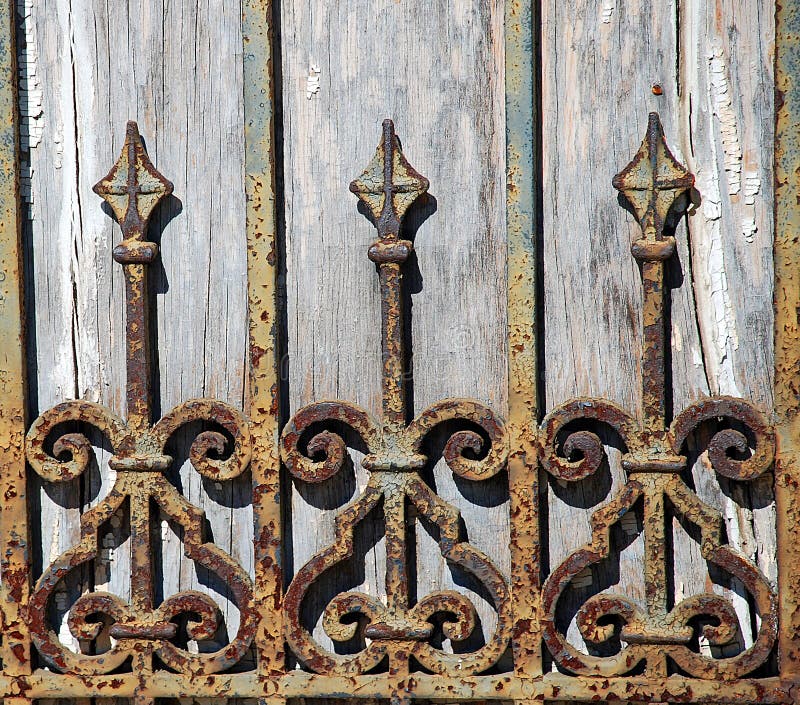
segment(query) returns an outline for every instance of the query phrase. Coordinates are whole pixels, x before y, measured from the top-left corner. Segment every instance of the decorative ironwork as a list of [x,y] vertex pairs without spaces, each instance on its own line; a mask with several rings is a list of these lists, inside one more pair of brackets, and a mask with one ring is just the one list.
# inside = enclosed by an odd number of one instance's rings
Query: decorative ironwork
[[[746,401],[725,396],[703,399],[684,409],[667,427],[665,375],[665,312],[664,269],[675,250],[675,238],[666,232],[667,219],[677,200],[693,187],[693,177],[674,157],[666,144],[658,114],[651,114],[645,140],[632,162],[612,182],[627,199],[643,232],[630,249],[641,266],[643,286],[642,419],[638,419],[610,401],[588,398],[571,400],[553,410],[542,423],[540,439],[541,460],[547,472],[564,481],[577,481],[599,470],[604,457],[603,443],[591,427],[604,426],[617,434],[627,449],[621,460],[628,479],[613,500],[592,515],[592,542],[574,552],[553,571],[543,586],[542,625],[545,641],[557,664],[578,675],[618,676],[629,673],[645,661],[645,676],[652,679],[667,677],[671,660],[680,671],[696,678],[732,679],[748,675],[767,660],[777,636],[777,598],[766,578],[755,565],[723,541],[723,520],[718,511],[705,504],[680,476],[687,466],[686,440],[705,423],[721,421],[706,447],[710,464],[717,473],[738,481],[753,480],[769,469],[774,457],[774,432],[764,415]],[[606,642],[616,634],[615,623],[621,623],[620,639],[628,644],[611,657],[586,655],[570,644],[556,626],[556,612],[561,595],[578,573],[610,556],[610,528],[641,501],[643,506],[645,606],[624,596],[602,593],[589,598],[577,613],[577,625],[585,641],[595,644]],[[754,601],[761,622],[753,645],[733,657],[716,659],[704,655],[691,646],[698,636],[699,621],[708,622],[701,630],[711,647],[728,644],[737,636],[738,620],[732,605],[720,596],[709,592],[691,597],[670,608],[668,591],[667,502],[677,514],[698,527],[703,559],[739,579]]]
[[[757,670],[774,651],[778,627],[778,597],[757,567],[725,542],[721,515],[702,501],[684,479],[700,444],[715,472],[744,483],[768,471],[775,453],[775,436],[765,416],[745,401],[719,396],[692,404],[671,421],[667,418],[665,268],[676,249],[669,216],[694,181],[668,150],[657,116],[651,116],[646,138],[632,163],[614,180],[642,227],[631,253],[641,265],[644,293],[641,415],[601,399],[577,399],[561,405],[537,427],[535,294],[534,123],[530,118],[535,7],[515,0],[506,2],[507,37],[510,408],[507,426],[478,401],[447,399],[411,420],[403,389],[402,269],[414,246],[402,237],[401,220],[428,184],[404,159],[389,120],[373,162],[351,186],[379,230],[368,256],[378,265],[382,297],[383,401],[379,419],[352,404],[325,400],[299,410],[279,437],[274,202],[269,17],[268,0],[244,0],[243,8],[251,357],[249,424],[237,410],[214,400],[190,400],[151,425],[147,269],[159,252],[146,236],[148,218],[173,187],[150,163],[133,122],[118,162],[96,188],[123,227],[123,241],[113,252],[126,277],[127,419],[88,401],[61,403],[35,420],[24,442],[24,395],[19,296],[13,79],[0,86],[0,107],[6,112],[0,155],[7,167],[0,253],[0,324],[4,354],[0,410],[3,557],[0,695],[10,705],[27,705],[36,699],[133,697],[138,705],[160,698],[254,698],[277,705],[285,699],[322,697],[437,701],[594,701],[742,703],[790,703],[798,701],[798,455],[797,386],[798,354],[797,155],[798,109],[790,85],[800,63],[800,0],[779,3],[776,72],[780,95],[776,141],[776,425],[780,434],[775,465],[781,626],[776,677]],[[362,463],[370,474],[366,488],[335,519],[336,539],[298,571],[283,598],[279,453],[299,481],[322,482],[343,470],[348,453],[342,427],[360,436],[368,452]],[[421,476],[424,442],[440,423],[462,423],[446,444],[443,457],[455,474],[474,480],[490,478],[508,461],[513,591],[486,556],[460,538],[458,511],[438,497]],[[81,520],[81,539],[50,564],[33,588],[27,534],[30,526],[23,449],[34,471],[50,483],[79,478],[93,460],[87,425],[104,435],[112,449],[113,488]],[[220,481],[238,476],[252,458],[255,560],[253,580],[231,557],[203,538],[203,516],[165,477],[170,439],[181,426],[197,421],[211,425],[193,441],[188,459],[203,476]],[[604,456],[600,427],[621,440],[626,483],[592,518],[593,538],[563,561],[540,587],[537,458],[553,476],[569,483],[602,471]],[[568,643],[555,617],[576,574],[610,557],[612,527],[634,510],[643,514],[645,604],[617,594],[595,594],[578,609],[576,623],[585,640],[607,651],[614,635],[624,644],[614,656],[589,656]],[[704,559],[737,579],[749,595],[758,628],[753,645],[733,657],[710,658],[698,650],[698,636],[719,647],[734,638],[738,625],[733,607],[721,595],[700,593],[672,606],[668,586],[669,526],[673,513],[697,527]],[[406,535],[413,512],[437,525],[442,556],[477,577],[497,610],[497,627],[485,646],[471,653],[448,654],[435,646],[443,636],[458,642],[476,628],[473,604],[455,591],[441,591],[414,601]],[[353,555],[355,530],[373,512],[384,513],[387,556],[385,601],[356,592],[339,593],[327,606],[321,624],[336,643],[363,635],[368,645],[356,654],[338,656],[317,643],[301,621],[302,607],[316,585]],[[186,555],[221,577],[240,611],[240,628],[230,644],[214,652],[189,653],[182,644],[211,638],[221,624],[217,605],[207,596],[191,590],[157,601],[150,539],[158,510],[182,528]],[[99,556],[98,533],[114,513],[130,514],[131,600],[96,590],[80,596],[67,614],[67,627],[82,644],[79,653],[61,643],[54,627],[52,601],[58,586]],[[12,23],[0,23],[0,64],[10,77]],[[258,660],[255,670],[229,672],[252,644]],[[562,672],[542,673],[542,640]],[[512,643],[514,671],[491,668]],[[287,644],[307,670],[286,668]],[[111,636],[111,648],[102,652],[100,634]]]
[[[403,382],[402,268],[414,245],[401,237],[401,222],[410,205],[428,189],[428,183],[405,160],[391,120],[383,122],[383,135],[372,162],[350,188],[366,206],[379,235],[367,253],[378,266],[382,301],[382,413],[379,421],[364,409],[343,401],[323,401],[301,408],[286,426],[281,438],[282,457],[293,476],[305,482],[323,482],[341,470],[347,455],[345,442],[335,429],[343,425],[359,435],[368,451],[361,464],[371,473],[365,491],[335,516],[336,541],[314,556],[297,572],[285,595],[286,637],[293,653],[312,671],[327,674],[354,675],[369,672],[387,662],[392,677],[409,673],[411,658],[433,673],[461,676],[483,672],[495,664],[507,647],[510,634],[510,602],[507,581],[485,554],[460,539],[458,510],[438,497],[418,473],[428,459],[420,452],[424,440],[442,422],[461,422],[464,429],[451,434],[443,455],[453,473],[476,481],[490,478],[503,468],[508,452],[503,422],[486,406],[475,400],[449,399],[436,403],[407,424],[407,408]],[[474,606],[462,593],[441,590],[410,604],[406,511],[409,504],[439,529],[439,547],[444,558],[475,576],[490,596],[499,615],[496,628],[483,647],[471,653],[449,654],[431,644],[435,618],[444,619],[444,635],[455,642],[467,639],[476,627]],[[347,642],[361,629],[369,644],[354,655],[338,655],[320,645],[301,622],[301,607],[310,589],[324,574],[352,556],[354,528],[380,506],[384,515],[386,546],[386,602],[357,591],[340,594],[332,599],[323,613],[324,631],[336,642]]]
[[[36,584],[27,607],[27,622],[34,644],[48,665],[66,673],[93,675],[111,673],[130,658],[133,673],[140,676],[152,672],[154,655],[171,670],[190,675],[210,674],[227,669],[241,659],[253,639],[256,621],[251,577],[229,555],[203,539],[204,512],[191,505],[163,475],[174,460],[165,451],[176,430],[192,422],[210,422],[212,429],[198,433],[188,454],[193,467],[205,477],[218,481],[237,477],[250,461],[250,432],[242,413],[223,403],[206,399],[187,400],[151,426],[150,352],[149,348],[147,266],[158,257],[158,244],[146,240],[148,218],[161,200],[172,192],[172,184],[155,169],[148,158],[135,123],[129,121],[122,153],[110,172],[94,189],[111,207],[123,231],[123,241],[113,249],[114,259],[123,266],[126,280],[127,415],[126,421],[97,403],[71,400],[51,408],[34,421],[26,437],[27,459],[33,469],[47,482],[62,482],[75,479],[85,471],[93,453],[91,444],[83,433],[64,431],[65,424],[85,423],[103,434],[114,451],[108,465],[116,472],[115,483],[104,499],[81,516],[81,541],[60,555],[44,572]],[[186,637],[200,642],[211,639],[220,627],[220,612],[212,598],[197,591],[182,591],[155,605],[151,538],[154,504],[183,530],[184,551],[188,557],[217,575],[228,588],[241,614],[238,632],[229,644],[211,653],[191,653],[174,642],[181,618],[188,618]],[[68,623],[71,634],[85,644],[95,642],[107,620],[114,644],[104,653],[77,653],[64,646],[48,620],[50,602],[57,585],[78,567],[97,558],[99,528],[127,505],[130,522],[131,560],[130,604],[114,594],[96,591],[81,595],[69,610]]]

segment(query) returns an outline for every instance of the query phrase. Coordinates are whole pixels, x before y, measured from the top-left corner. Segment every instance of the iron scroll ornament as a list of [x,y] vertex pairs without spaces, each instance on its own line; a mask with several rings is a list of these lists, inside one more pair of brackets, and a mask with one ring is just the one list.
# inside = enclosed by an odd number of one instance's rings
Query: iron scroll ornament
[[[364,203],[378,231],[378,240],[368,249],[369,258],[378,265],[382,303],[382,411],[380,419],[346,401],[323,401],[301,408],[287,424],[281,438],[281,457],[293,476],[305,482],[323,482],[341,470],[348,452],[344,440],[334,429],[343,425],[360,436],[368,452],[361,465],[371,473],[364,491],[335,516],[335,542],[311,558],[296,574],[286,593],[284,603],[287,642],[296,656],[312,671],[325,674],[354,675],[369,672],[388,660],[389,674],[408,674],[412,658],[433,673],[456,675],[479,674],[494,665],[506,649],[510,635],[510,602],[508,582],[485,554],[460,538],[459,510],[442,500],[418,473],[428,459],[421,451],[425,440],[436,426],[448,422],[461,422],[462,429],[452,434],[444,447],[444,460],[455,474],[473,480],[489,479],[504,467],[508,452],[504,424],[488,407],[472,399],[446,399],[433,405],[407,424],[403,376],[401,269],[413,249],[412,243],[401,238],[401,220],[412,203],[428,190],[428,182],[406,162],[390,119],[383,122],[383,137],[369,166],[349,187]],[[489,594],[497,612],[497,626],[485,645],[471,653],[447,653],[431,644],[435,619],[442,618],[444,636],[456,642],[466,640],[476,628],[475,607],[465,595],[451,590],[431,593],[412,605],[409,596],[409,574],[406,538],[409,505],[439,529],[439,548],[444,559],[472,574]],[[365,593],[351,591],[334,596],[323,613],[323,627],[330,638],[341,643],[353,638],[361,627],[369,644],[353,655],[336,654],[320,645],[301,622],[301,608],[310,589],[322,575],[353,555],[354,528],[381,505],[385,522],[386,556],[386,603]]]
[[[114,259],[125,268],[126,292],[127,421],[97,403],[69,400],[46,411],[33,423],[26,437],[26,457],[34,471],[49,483],[73,480],[85,471],[92,457],[92,447],[85,434],[63,432],[64,424],[88,424],[103,434],[114,452],[108,464],[117,474],[112,488],[98,504],[81,514],[81,541],[54,560],[39,579],[31,595],[26,617],[34,644],[49,665],[69,674],[94,675],[110,673],[130,659],[133,672],[140,675],[152,672],[154,655],[168,668],[183,674],[200,675],[223,671],[239,661],[253,641],[256,622],[251,578],[231,556],[203,539],[204,512],[190,504],[164,474],[173,461],[166,451],[168,442],[178,429],[194,422],[207,422],[217,429],[200,432],[190,447],[189,459],[194,468],[205,477],[220,481],[237,477],[249,464],[251,441],[247,422],[239,411],[221,402],[205,399],[187,400],[151,426],[151,388],[146,268],[158,255],[158,245],[145,239],[149,217],[160,201],[172,191],[172,184],[157,172],[148,158],[135,122],[128,122],[124,146],[116,164],[94,189],[111,207],[121,227],[124,239],[113,250]],[[151,535],[152,503],[182,528],[185,555],[218,576],[229,589],[240,613],[239,630],[229,644],[211,653],[191,653],[175,643],[179,622],[186,618],[186,637],[200,642],[211,639],[220,627],[220,609],[207,594],[191,590],[179,592],[158,605],[154,603]],[[68,615],[69,630],[76,639],[93,643],[101,632],[103,620],[110,622],[109,634],[116,642],[101,654],[76,653],[63,644],[48,621],[49,605],[57,585],[78,567],[98,557],[98,531],[127,501],[130,520],[131,562],[131,602],[101,590],[85,593],[72,605]]]
[[[670,659],[681,671],[697,678],[735,679],[753,672],[768,659],[777,635],[777,597],[762,572],[749,560],[723,541],[723,518],[717,510],[705,504],[680,476],[687,466],[686,441],[702,424],[723,421],[705,447],[711,467],[719,474],[738,481],[755,480],[772,466],[775,447],[774,431],[763,414],[745,400],[722,396],[696,401],[666,425],[664,269],[676,246],[674,237],[664,233],[667,218],[679,198],[692,188],[695,179],[673,156],[666,143],[658,114],[652,113],[644,141],[632,162],[612,182],[627,199],[643,232],[630,249],[640,263],[644,290],[642,374],[642,414],[639,420],[608,400],[586,398],[571,400],[552,411],[542,422],[539,441],[541,463],[548,472],[563,481],[577,481],[598,472],[606,453],[593,426],[605,426],[620,438],[626,449],[621,461],[628,480],[610,503],[594,512],[591,518],[592,536],[590,543],[569,555],[548,577],[542,591],[542,624],[545,642],[558,665],[579,676],[624,676],[645,661],[645,677],[658,678],[668,676]],[[703,655],[693,647],[700,618],[708,623],[701,630],[712,647],[730,643],[737,635],[738,619],[731,603],[713,592],[691,596],[670,608],[666,559],[667,501],[675,512],[699,528],[702,558],[740,580],[752,598],[761,622],[752,645],[733,657],[716,659]],[[555,623],[559,599],[577,574],[610,556],[610,529],[639,502],[643,502],[645,606],[622,595],[602,593],[589,598],[577,612],[577,627],[587,643],[606,643],[616,632],[615,623],[620,624],[619,639],[627,644],[611,657],[584,654],[568,642]]]

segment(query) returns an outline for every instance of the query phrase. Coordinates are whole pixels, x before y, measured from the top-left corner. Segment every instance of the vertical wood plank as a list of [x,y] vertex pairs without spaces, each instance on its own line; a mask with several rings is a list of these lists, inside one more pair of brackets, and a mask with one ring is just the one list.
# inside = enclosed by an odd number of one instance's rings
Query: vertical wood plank
[[[705,372],[709,393],[747,397],[766,411],[773,407],[773,285],[774,192],[773,185],[775,0],[682,1],[677,23],[681,30],[680,98],[682,145],[687,165],[695,174],[701,203],[689,219],[690,263],[702,360],[691,363]],[[775,526],[776,516],[771,485],[773,478],[768,475],[744,487],[715,482],[707,469],[696,468],[695,479],[702,498],[723,511],[730,540],[752,559],[774,584],[777,578]],[[747,603],[739,598],[738,613],[749,613]],[[682,331],[673,326],[673,340],[681,341]]]
[[[139,0],[121,5],[102,0],[25,2],[20,4],[25,42],[20,48],[20,66],[27,92],[23,122],[30,187],[26,233],[28,239],[30,362],[33,415],[66,398],[79,397],[103,403],[124,414],[124,301],[122,273],[110,256],[120,232],[90,188],[110,168],[121,146],[126,119],[136,119],[154,165],[176,184],[174,197],[157,211],[149,234],[161,244],[161,258],[151,279],[156,357],[155,416],[192,397],[210,396],[242,408],[246,373],[247,310],[243,124],[241,12],[238,3],[218,3],[207,0]],[[232,483],[204,482],[185,460],[188,435],[177,437],[173,451],[179,463],[172,476],[189,500],[206,511],[212,539],[252,572],[252,518],[249,481],[244,477]],[[99,448],[97,465],[81,483],[42,492],[44,564],[75,541],[81,507],[99,500],[114,480],[106,465],[108,449]],[[162,521],[162,595],[191,587],[213,595],[221,605],[229,633],[235,633],[239,616],[216,578],[186,560],[178,537],[166,521]],[[86,581],[126,597],[128,591],[126,524],[121,516],[101,539],[104,550],[99,567]]]
[[[659,111],[675,156],[697,173],[701,201],[677,231],[680,268],[670,267],[673,409],[678,412],[691,400],[710,393],[737,393],[769,408],[772,358],[769,248],[773,232],[770,216],[771,101],[766,97],[771,81],[771,7],[770,2],[647,2],[628,0],[602,4],[544,2],[542,71],[545,358],[544,382],[547,408],[574,396],[604,396],[634,412],[640,405],[641,279],[629,248],[638,227],[617,201],[610,178],[629,161],[640,143],[649,111]],[[697,493],[725,515],[729,542],[751,557],[774,579],[774,513],[768,477],[748,490],[722,480],[701,463],[692,472]],[[610,448],[610,475],[569,485],[549,480],[547,528],[551,569],[588,539],[590,513],[616,491],[624,480],[617,449]],[[622,521],[615,539],[620,562],[586,574],[572,597],[578,605],[588,595],[613,585],[635,599],[643,599],[641,520]],[[674,521],[674,599],[708,589],[707,569],[694,540]],[[717,587],[735,604],[742,628],[741,644],[752,643],[753,622],[747,602],[732,583]],[[739,190],[718,185],[740,176]],[[572,623],[570,639],[582,642]],[[731,124],[739,142],[732,147]]]
[[[409,162],[431,182],[427,213],[417,213],[414,262],[409,263],[405,276],[414,364],[408,371],[415,412],[444,397],[471,396],[490,403],[501,415],[507,411],[505,243],[505,172],[503,3],[496,0],[327,4],[305,0],[281,4],[288,316],[289,398],[292,411],[310,401],[340,397],[377,412],[380,404],[380,332],[378,279],[365,251],[374,238],[373,227],[358,213],[356,201],[346,188],[373,154],[383,118],[393,118]],[[504,480],[459,487],[443,463],[432,472],[438,494],[462,509],[469,540],[491,554],[505,574],[509,573],[507,493]],[[294,570],[333,539],[332,512],[362,489],[366,478],[355,457],[355,476],[318,489],[295,485],[290,523],[297,529],[288,540]],[[363,586],[370,594],[383,595],[383,525],[377,518],[356,535],[361,556],[337,573],[341,590]],[[425,526],[416,527],[418,596],[456,584]],[[477,604],[485,633],[493,627],[495,612],[468,584],[460,586]],[[311,609],[319,613],[331,596],[321,591]]]
[[[620,207],[610,179],[634,156],[646,128],[648,111],[657,110],[662,116],[668,138],[675,135],[677,93],[673,78],[677,44],[673,2],[655,3],[633,0],[607,14],[596,2],[579,2],[568,5],[550,0],[542,4],[542,100],[543,132],[542,154],[544,293],[544,380],[547,409],[576,396],[603,396],[637,414],[641,400],[641,279],[629,246],[639,231],[635,220]],[[604,471],[585,481],[569,484],[549,478],[547,526],[549,571],[591,538],[589,519],[594,509],[612,497],[625,480],[617,449],[610,448],[610,479]],[[625,550],[620,552],[618,565],[604,566],[579,577],[565,598],[575,610],[587,596],[615,584],[622,593],[645,604],[642,578],[643,540],[635,520],[622,526]],[[568,633],[571,642],[583,645],[572,619]],[[667,87],[660,97],[652,93],[653,83]]]

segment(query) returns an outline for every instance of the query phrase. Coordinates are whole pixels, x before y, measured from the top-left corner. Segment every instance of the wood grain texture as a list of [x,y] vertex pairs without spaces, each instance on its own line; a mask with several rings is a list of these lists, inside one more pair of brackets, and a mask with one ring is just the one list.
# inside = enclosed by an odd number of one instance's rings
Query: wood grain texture
[[[365,252],[377,236],[346,187],[368,163],[380,138],[381,119],[392,117],[410,164],[431,181],[428,218],[413,222],[417,257],[406,267],[405,287],[412,305],[413,401],[415,412],[444,397],[469,396],[491,403],[502,415],[506,412],[505,158],[502,1],[328,3],[306,0],[281,4],[284,131],[288,324],[288,379],[291,410],[314,400],[338,398],[355,402],[376,413],[380,410],[380,310],[377,275]],[[506,575],[509,570],[507,493],[500,481],[457,487],[451,472],[441,462],[432,473],[440,496],[462,509],[469,539],[492,556]],[[355,479],[333,480],[318,489],[296,485],[292,500],[291,568],[297,569],[333,539],[332,512],[362,488],[367,475],[357,466]],[[492,629],[494,612],[460,573],[451,574],[426,526],[416,528],[419,598],[436,588],[462,585],[477,604],[485,632]],[[364,585],[371,594],[383,594],[383,529],[379,518],[361,531],[359,549],[367,554],[336,575],[338,590]],[[332,595],[322,589],[311,597],[314,620]]]
[[[740,394],[769,409],[772,360],[771,194],[772,116],[772,4],[768,2],[647,2],[640,0],[562,3],[551,0],[543,3],[542,103],[543,141],[545,388],[548,409],[572,396],[600,394],[635,412],[640,402],[641,279],[629,248],[638,226],[618,202],[610,178],[630,161],[641,140],[649,111],[659,111],[675,155],[697,173],[700,201],[678,230],[680,270],[672,266],[672,375],[675,412],[704,393]],[[699,464],[692,473],[699,495],[724,513],[729,540],[758,562],[774,581],[774,510],[767,477],[750,489],[721,481],[709,468]],[[551,568],[588,539],[590,512],[614,493],[624,480],[616,450],[611,448],[611,475],[570,486],[550,480],[547,531]],[[616,539],[620,561],[585,576],[571,598],[576,606],[591,593],[614,584],[634,598],[643,598],[641,517],[636,521],[623,521]],[[707,570],[695,541],[674,521],[674,584],[676,600],[708,588]],[[734,600],[747,644],[752,643],[751,613],[740,586],[723,583],[720,589]],[[570,633],[577,644],[581,642],[573,624]]]
[[[19,4],[21,85],[30,89],[22,105],[24,154],[31,181],[25,233],[27,252],[31,418],[63,399],[78,397],[107,404],[114,412],[125,413],[124,292],[121,267],[112,261],[111,248],[120,238],[119,229],[90,189],[117,159],[128,118],[137,120],[153,163],[175,184],[175,196],[158,211],[149,234],[161,242],[162,254],[151,275],[157,336],[157,377],[154,389],[156,415],[191,397],[211,396],[242,407],[247,337],[245,202],[243,190],[242,43],[239,3],[138,1],[120,5],[99,0],[23,2]],[[220,485],[205,483],[185,461],[188,437],[180,437],[174,450],[181,464],[173,475],[190,501],[206,510],[214,541],[252,570],[252,523],[248,480]],[[108,453],[100,448],[97,465],[83,481],[41,491],[42,518],[41,539],[44,565],[76,540],[80,507],[92,505],[108,490],[113,478],[106,465]],[[226,601],[214,577],[200,572],[184,557],[177,535],[162,521],[163,596],[188,587],[210,592],[222,603],[229,631],[236,630],[238,614]],[[116,516],[102,540],[103,555],[92,575],[84,575],[82,581],[126,596],[128,590],[126,520]],[[70,607],[70,596],[64,596],[62,608]]]
[[[741,394],[769,407],[772,369],[772,0],[542,1],[543,266],[545,367],[541,372],[548,409],[576,394],[603,395],[634,411],[639,404],[641,283],[629,246],[637,228],[611,188],[611,177],[630,160],[643,135],[648,111],[659,110],[674,153],[697,174],[700,202],[678,231],[681,271],[673,274],[672,320],[674,408],[707,393]],[[280,7],[288,355],[283,371],[291,412],[310,401],[340,397],[377,412],[380,405],[379,281],[365,251],[376,235],[346,188],[374,153],[383,117],[393,117],[410,163],[431,180],[432,200],[412,218],[417,254],[406,279],[411,315],[413,403],[417,412],[444,396],[472,396],[507,412],[505,162],[502,0],[323,2],[286,0]],[[103,0],[19,0],[20,63],[28,325],[31,417],[64,399],[80,396],[124,412],[124,330],[121,270],[110,257],[120,233],[90,189],[116,159],[127,119],[137,119],[156,167],[175,183],[175,196],[154,223],[163,255],[153,274],[158,354],[157,406],[164,411],[192,396],[211,396],[243,406],[247,323],[241,32],[239,4],[196,0],[133,0],[123,6]],[[724,511],[729,538],[774,578],[774,513],[768,477],[751,489],[721,483],[706,467],[696,467],[693,480],[702,498]],[[441,462],[430,474],[440,495],[462,509],[468,538],[509,573],[507,481],[457,484]],[[331,541],[333,512],[362,488],[366,477],[356,459],[356,473],[316,488],[292,485],[287,575]],[[175,476],[191,501],[206,509],[214,540],[252,571],[250,486],[206,484],[184,463]],[[108,450],[98,446],[98,464],[83,483],[42,488],[39,545],[45,565],[77,539],[79,513],[109,489]],[[612,478],[569,487],[550,481],[545,527],[550,567],[588,538],[588,516],[624,479],[612,456]],[[360,532],[358,558],[315,596],[309,612],[318,617],[333,588],[382,593],[382,523],[377,519]],[[466,589],[478,605],[484,632],[491,630],[494,611],[460,575],[449,572],[425,526],[417,526],[418,596],[444,586]],[[640,525],[623,524],[621,564],[585,577],[585,595],[613,583],[642,598]],[[163,525],[163,595],[191,587],[211,592],[225,605],[217,586],[183,558],[177,535]],[[125,521],[120,518],[104,541],[107,561],[79,581],[127,595]],[[675,592],[687,595],[706,588],[706,567],[693,540],[676,527]],[[751,630],[747,602],[729,585],[746,633]],[[229,632],[236,628],[236,610],[226,607]],[[66,609],[81,585],[62,597]]]

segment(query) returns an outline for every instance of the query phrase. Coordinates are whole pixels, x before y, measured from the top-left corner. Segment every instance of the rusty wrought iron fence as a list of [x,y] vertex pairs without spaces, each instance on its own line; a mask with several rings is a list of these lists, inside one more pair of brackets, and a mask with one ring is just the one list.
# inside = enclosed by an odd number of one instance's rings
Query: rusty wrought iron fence
[[[278,408],[276,264],[271,53],[267,0],[243,2],[250,313],[250,397],[246,414],[212,399],[188,399],[159,420],[152,417],[146,268],[158,257],[158,246],[147,239],[147,219],[173,186],[149,161],[135,123],[129,123],[122,154],[94,190],[110,205],[124,236],[112,254],[126,274],[127,414],[124,419],[97,404],[78,400],[58,404],[27,425],[25,414],[12,23],[8,13],[0,29],[0,154],[4,168],[0,173],[0,339],[3,358],[0,392],[2,635],[0,693],[12,705],[43,698],[130,697],[141,703],[185,697],[284,699],[317,697],[438,701],[507,700],[787,703],[799,701],[800,566],[800,256],[800,89],[800,1],[782,2],[777,13],[776,266],[776,348],[775,409],[758,409],[746,400],[711,396],[670,414],[664,273],[675,259],[674,223],[684,208],[694,177],[672,156],[657,115],[651,114],[641,148],[613,180],[642,229],[630,252],[641,267],[643,300],[642,409],[625,409],[597,397],[566,400],[539,422],[536,391],[534,126],[533,55],[535,18],[529,5],[509,0],[506,13],[508,162],[510,413],[505,421],[484,404],[470,399],[443,399],[412,418],[404,392],[402,272],[414,245],[403,237],[402,218],[429,184],[404,158],[391,121],[386,119],[375,156],[350,186],[378,232],[367,254],[376,265],[382,305],[382,406],[378,417],[347,401],[321,400],[297,411],[281,429]],[[190,445],[189,458],[196,471],[217,482],[231,479],[251,468],[255,567],[253,576],[205,536],[203,516],[167,478],[169,440],[179,429],[199,420],[207,424]],[[744,483],[774,471],[780,580],[774,587],[755,564],[726,543],[722,517],[688,485],[683,472],[700,452],[717,474]],[[113,488],[81,517],[80,540],[34,575],[30,554],[29,472],[52,484],[73,479],[85,471],[93,453],[84,427],[99,429],[112,449]],[[324,482],[346,466],[351,438],[358,437],[369,479],[357,497],[335,514],[335,539],[290,576],[282,575],[282,471],[306,483]],[[627,481],[591,516],[592,539],[545,573],[540,558],[538,469],[568,484],[601,471],[606,454],[600,432],[617,437]],[[442,456],[454,475],[479,483],[508,468],[512,569],[507,576],[461,534],[459,511],[438,495],[420,471],[429,460],[426,437],[447,427]],[[726,655],[699,646],[721,647],[735,640],[739,620],[730,601],[710,591],[677,602],[668,593],[670,550],[667,508],[697,528],[702,557],[743,585],[757,620],[753,644]],[[645,600],[600,591],[586,599],[574,615],[579,634],[595,651],[575,647],[558,615],[563,596],[579,573],[609,557],[611,528],[639,505],[643,516]],[[186,641],[209,642],[219,627],[219,605],[196,590],[156,598],[151,535],[154,505],[181,527],[184,553],[223,582],[240,614],[238,631],[215,649],[191,651]],[[120,508],[130,515],[131,600],[101,591],[86,591],[69,607],[66,626],[82,647],[77,650],[62,643],[51,611],[54,589],[72,573],[99,557],[98,530]],[[303,609],[309,590],[353,555],[355,530],[376,509],[382,513],[386,551],[385,600],[355,590],[335,593],[322,614],[322,629],[334,643],[359,642],[344,653],[319,641]],[[434,528],[442,558],[471,575],[497,614],[490,635],[476,646],[446,651],[441,642],[466,643],[477,627],[474,604],[454,589],[416,596],[407,530],[421,516]]]

